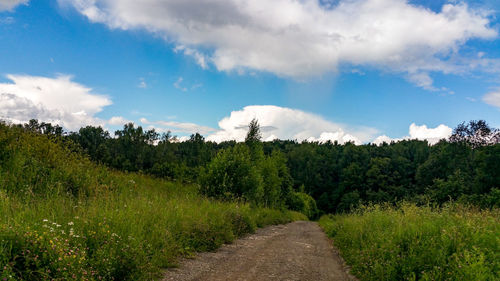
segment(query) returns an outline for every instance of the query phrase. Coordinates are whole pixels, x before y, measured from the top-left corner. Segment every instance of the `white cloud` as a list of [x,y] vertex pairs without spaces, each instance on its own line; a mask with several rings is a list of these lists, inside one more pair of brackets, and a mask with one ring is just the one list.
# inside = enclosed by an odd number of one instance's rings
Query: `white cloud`
[[500,108],[500,91],[498,92],[492,92],[487,94],[483,96],[482,100],[486,103],[493,106]]
[[110,125],[118,126],[122,126],[129,123],[133,123],[133,121],[127,119],[121,116],[113,116],[109,120],[108,119],[106,123]]
[[7,77],[12,83],[0,83],[0,118],[9,121],[16,123],[23,123],[34,118],[46,122],[58,124],[69,130],[75,130],[86,125],[102,125],[106,122],[94,116],[106,106],[110,105],[111,101],[108,97],[96,94],[89,88],[73,81],[71,76],[60,75],[55,78],[23,75],[8,75]]
[[208,69],[207,57],[194,49],[181,45],[179,45],[174,48],[174,52],[177,53],[177,52],[181,52],[185,55],[193,57],[197,63],[199,65],[204,69]]
[[198,125],[193,123],[187,123],[172,121],[150,121],[145,118],[141,118],[140,121],[143,124],[148,125],[152,125],[149,127],[154,128],[160,132],[170,131],[174,133],[186,133],[191,134],[197,132],[204,135],[211,133],[215,131],[213,128],[205,126]]
[[451,136],[452,132],[452,128],[449,127],[443,124],[441,124],[435,128],[429,128],[425,125],[418,126],[415,123],[411,123],[409,131],[410,137],[408,138],[413,139],[426,140],[430,143],[433,144],[444,138],[445,139]]
[[144,1],[130,0],[59,0],[59,2],[71,4],[91,21],[107,24],[110,28],[128,29],[144,29],[164,37],[168,41],[176,44],[175,51],[191,56],[205,69],[211,63],[220,71],[251,69],[274,73],[280,76],[302,78],[337,70],[340,63],[372,66],[391,71],[405,73],[409,79],[421,87],[432,89],[432,79],[428,74],[436,71],[445,73],[458,72],[459,68],[468,67],[456,60],[461,46],[472,38],[491,39],[498,35],[496,30],[491,27],[488,12],[472,9],[465,3],[453,1],[444,5],[438,14],[424,7],[410,4],[407,0],[340,0],[334,5],[322,5],[316,0],[151,0]]
[[370,128],[349,129],[344,126],[327,120],[317,115],[299,110],[269,105],[254,105],[245,107],[241,110],[231,112],[230,116],[223,118],[219,123],[220,130],[208,136],[207,140],[219,142],[227,140],[232,140],[243,141],[247,133],[248,125],[253,118],[258,119],[261,129],[263,140],[269,141],[277,138],[282,139],[317,141],[324,142],[328,140],[343,143],[350,141],[360,144],[372,139],[377,130]]
[[409,73],[408,76],[408,80],[419,87],[423,88],[430,91],[434,91],[438,90],[433,86],[433,80],[427,72],[419,72],[415,73]]
[[449,127],[443,124],[441,124],[435,128],[429,128],[425,125],[417,125],[414,123],[412,123],[409,128],[409,135],[402,138],[391,138],[385,135],[380,136],[375,139],[372,143],[379,145],[384,142],[389,143],[393,141],[395,142],[400,141],[406,139],[410,139],[427,140],[431,144],[435,144],[442,139],[446,139],[450,137],[452,133],[452,128]]
[[11,10],[15,8],[17,6],[21,4],[28,4],[29,0],[0,0],[0,11],[7,10]]

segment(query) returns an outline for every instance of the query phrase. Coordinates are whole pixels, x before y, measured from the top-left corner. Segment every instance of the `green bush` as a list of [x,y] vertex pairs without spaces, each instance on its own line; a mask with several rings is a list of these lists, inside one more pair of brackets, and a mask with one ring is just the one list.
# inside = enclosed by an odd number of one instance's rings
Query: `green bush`
[[315,200],[309,195],[303,192],[291,192],[289,195],[287,204],[289,209],[299,212],[305,215],[310,219],[314,219],[318,216],[319,212]]
[[450,204],[438,210],[428,207],[419,207],[409,204],[402,204],[399,208],[378,205],[362,208],[351,214],[323,216],[319,222],[340,250],[346,262],[352,266],[352,272],[362,280],[498,280],[500,272],[500,213],[498,209],[481,211],[473,208]]
[[[291,180],[284,156],[276,150],[268,156],[264,155],[260,143],[253,143],[250,145],[242,143],[222,150],[217,155],[204,170],[200,178],[201,193],[210,197],[227,200],[241,199],[258,206],[280,209],[285,208],[285,203],[291,188]],[[307,204],[312,204],[308,200]]]
[[262,179],[256,167],[250,158],[250,149],[245,145],[236,145],[235,147],[229,148],[222,151],[211,161],[201,178],[201,192],[208,196],[221,199],[225,199],[244,198],[250,201],[256,202],[262,200],[263,190]]

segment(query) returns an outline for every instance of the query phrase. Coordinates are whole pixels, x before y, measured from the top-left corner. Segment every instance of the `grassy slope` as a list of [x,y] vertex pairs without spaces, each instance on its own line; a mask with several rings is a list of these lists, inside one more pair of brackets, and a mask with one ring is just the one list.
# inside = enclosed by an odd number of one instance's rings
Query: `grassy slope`
[[149,280],[157,276],[163,267],[172,266],[177,257],[200,251],[212,250],[246,233],[252,232],[257,227],[305,218],[297,213],[251,207],[247,204],[212,201],[199,196],[195,187],[173,183],[136,174],[127,174],[109,170],[96,165],[64,146],[39,135],[27,133],[0,124],[0,280],[45,280],[49,279],[70,280]]
[[347,263],[352,266],[353,273],[363,280],[499,280],[500,272],[500,210],[482,211],[455,205],[436,210],[426,207],[418,207],[404,203],[401,207],[395,208],[375,206],[347,215],[323,216],[320,220],[320,224],[334,241]]

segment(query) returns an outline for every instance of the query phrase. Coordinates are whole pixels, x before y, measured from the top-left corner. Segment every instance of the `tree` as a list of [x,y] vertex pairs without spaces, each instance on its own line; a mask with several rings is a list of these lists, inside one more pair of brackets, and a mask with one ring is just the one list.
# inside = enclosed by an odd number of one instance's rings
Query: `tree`
[[68,137],[80,145],[89,155],[92,160],[101,162],[105,160],[108,153],[105,144],[110,138],[110,134],[101,127],[86,126],[80,129],[78,133],[71,133]]
[[464,122],[458,125],[453,131],[453,133],[450,138],[449,137],[450,142],[459,142],[466,143],[472,146],[473,148],[500,143],[500,130],[489,127],[485,120],[472,120],[467,124]]
[[243,144],[239,144],[234,147],[225,149],[219,152],[215,158],[211,161],[203,172],[200,181],[202,193],[208,196],[222,199],[243,198],[251,202],[260,203],[263,195],[263,181],[258,169],[250,159],[250,152],[248,147]]
[[36,119],[32,119],[27,123],[23,125],[24,129],[29,131],[38,133],[46,135],[55,136],[59,137],[63,135],[63,129],[61,126],[57,125],[52,125],[51,123],[47,123],[43,122],[41,123]]
[[260,129],[260,125],[258,124],[258,120],[254,118],[255,119],[252,119],[248,127],[249,127],[249,130],[245,139],[246,144],[247,143],[260,142],[262,137],[261,134]]

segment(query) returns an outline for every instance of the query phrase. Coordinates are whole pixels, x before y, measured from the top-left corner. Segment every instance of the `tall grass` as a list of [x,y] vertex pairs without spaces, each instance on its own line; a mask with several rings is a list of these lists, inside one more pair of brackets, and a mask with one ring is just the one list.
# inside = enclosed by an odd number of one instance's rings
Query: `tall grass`
[[85,157],[75,152],[71,145],[62,144],[61,140],[26,132],[0,124],[0,280],[150,280],[158,276],[163,268],[175,265],[176,257],[191,255],[198,251],[210,251],[244,234],[253,232],[257,227],[306,218],[293,212],[251,207],[247,204],[234,202],[219,202],[200,197],[195,186],[168,182],[138,174],[129,174],[112,171],[92,163]]
[[398,208],[377,205],[360,209],[356,212],[348,215],[323,216],[320,220],[320,224],[334,241],[347,263],[351,265],[353,273],[363,280],[499,280],[500,272],[500,213],[498,209],[481,211],[474,208],[451,204],[441,209],[435,209],[428,207],[419,207],[409,204],[403,204]]

